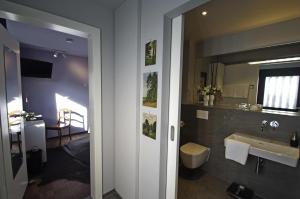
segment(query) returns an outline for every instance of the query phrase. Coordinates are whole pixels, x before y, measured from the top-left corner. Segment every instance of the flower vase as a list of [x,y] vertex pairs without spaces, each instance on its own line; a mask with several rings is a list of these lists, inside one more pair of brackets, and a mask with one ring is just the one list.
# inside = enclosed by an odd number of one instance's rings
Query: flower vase
[[212,106],[214,105],[214,101],[215,97],[214,95],[210,95],[209,98],[209,105]]
[[203,98],[204,106],[208,106],[209,102],[209,95],[204,95]]

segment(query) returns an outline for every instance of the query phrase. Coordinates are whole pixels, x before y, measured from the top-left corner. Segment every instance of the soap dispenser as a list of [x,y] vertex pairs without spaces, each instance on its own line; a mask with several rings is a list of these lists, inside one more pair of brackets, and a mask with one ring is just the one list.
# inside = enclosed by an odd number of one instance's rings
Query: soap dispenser
[[291,138],[290,142],[290,146],[294,147],[298,147],[299,145],[299,139],[297,133],[298,132],[294,132]]

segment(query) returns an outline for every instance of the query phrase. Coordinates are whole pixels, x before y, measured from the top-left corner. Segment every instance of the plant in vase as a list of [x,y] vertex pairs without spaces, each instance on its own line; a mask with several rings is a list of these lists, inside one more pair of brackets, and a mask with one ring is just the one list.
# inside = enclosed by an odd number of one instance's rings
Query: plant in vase
[[209,98],[209,105],[212,106],[214,105],[215,95],[217,93],[217,89],[215,87],[211,87],[210,89]]
[[209,86],[205,86],[207,87],[202,87],[201,92],[202,97],[203,95],[203,102],[204,106],[208,106],[209,102],[209,98],[210,92],[211,87]]

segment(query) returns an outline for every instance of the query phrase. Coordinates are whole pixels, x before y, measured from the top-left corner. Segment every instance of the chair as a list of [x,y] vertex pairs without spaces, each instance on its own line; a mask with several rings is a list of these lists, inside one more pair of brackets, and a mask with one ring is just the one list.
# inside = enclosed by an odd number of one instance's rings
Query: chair
[[58,114],[58,120],[56,124],[54,125],[46,126],[46,140],[48,137],[48,132],[49,130],[53,130],[58,132],[58,136],[60,137],[59,145],[61,146],[62,134],[62,130],[67,129],[68,129],[70,140],[72,140],[71,133],[71,110],[67,109],[61,109]]
[[72,118],[71,119],[71,123],[72,121],[73,126],[78,127],[83,127],[81,128],[85,129],[85,120],[84,115],[74,111],[71,111]]
[[8,129],[9,134],[10,148],[12,150],[14,140],[13,142],[13,139],[14,135],[16,135],[17,139],[18,149],[19,149],[19,153],[22,153],[21,140],[21,127],[20,116],[19,112],[12,112],[14,113],[9,113],[8,115],[9,131]]

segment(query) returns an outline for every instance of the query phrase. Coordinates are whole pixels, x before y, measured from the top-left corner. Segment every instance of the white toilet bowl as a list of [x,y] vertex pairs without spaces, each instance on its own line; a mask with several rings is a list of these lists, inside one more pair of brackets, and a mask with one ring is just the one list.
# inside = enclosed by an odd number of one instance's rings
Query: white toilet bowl
[[190,143],[185,144],[180,147],[180,156],[182,160],[183,164],[186,168],[193,169],[197,168],[204,164],[208,160],[210,152],[210,149],[201,145],[190,142]]

